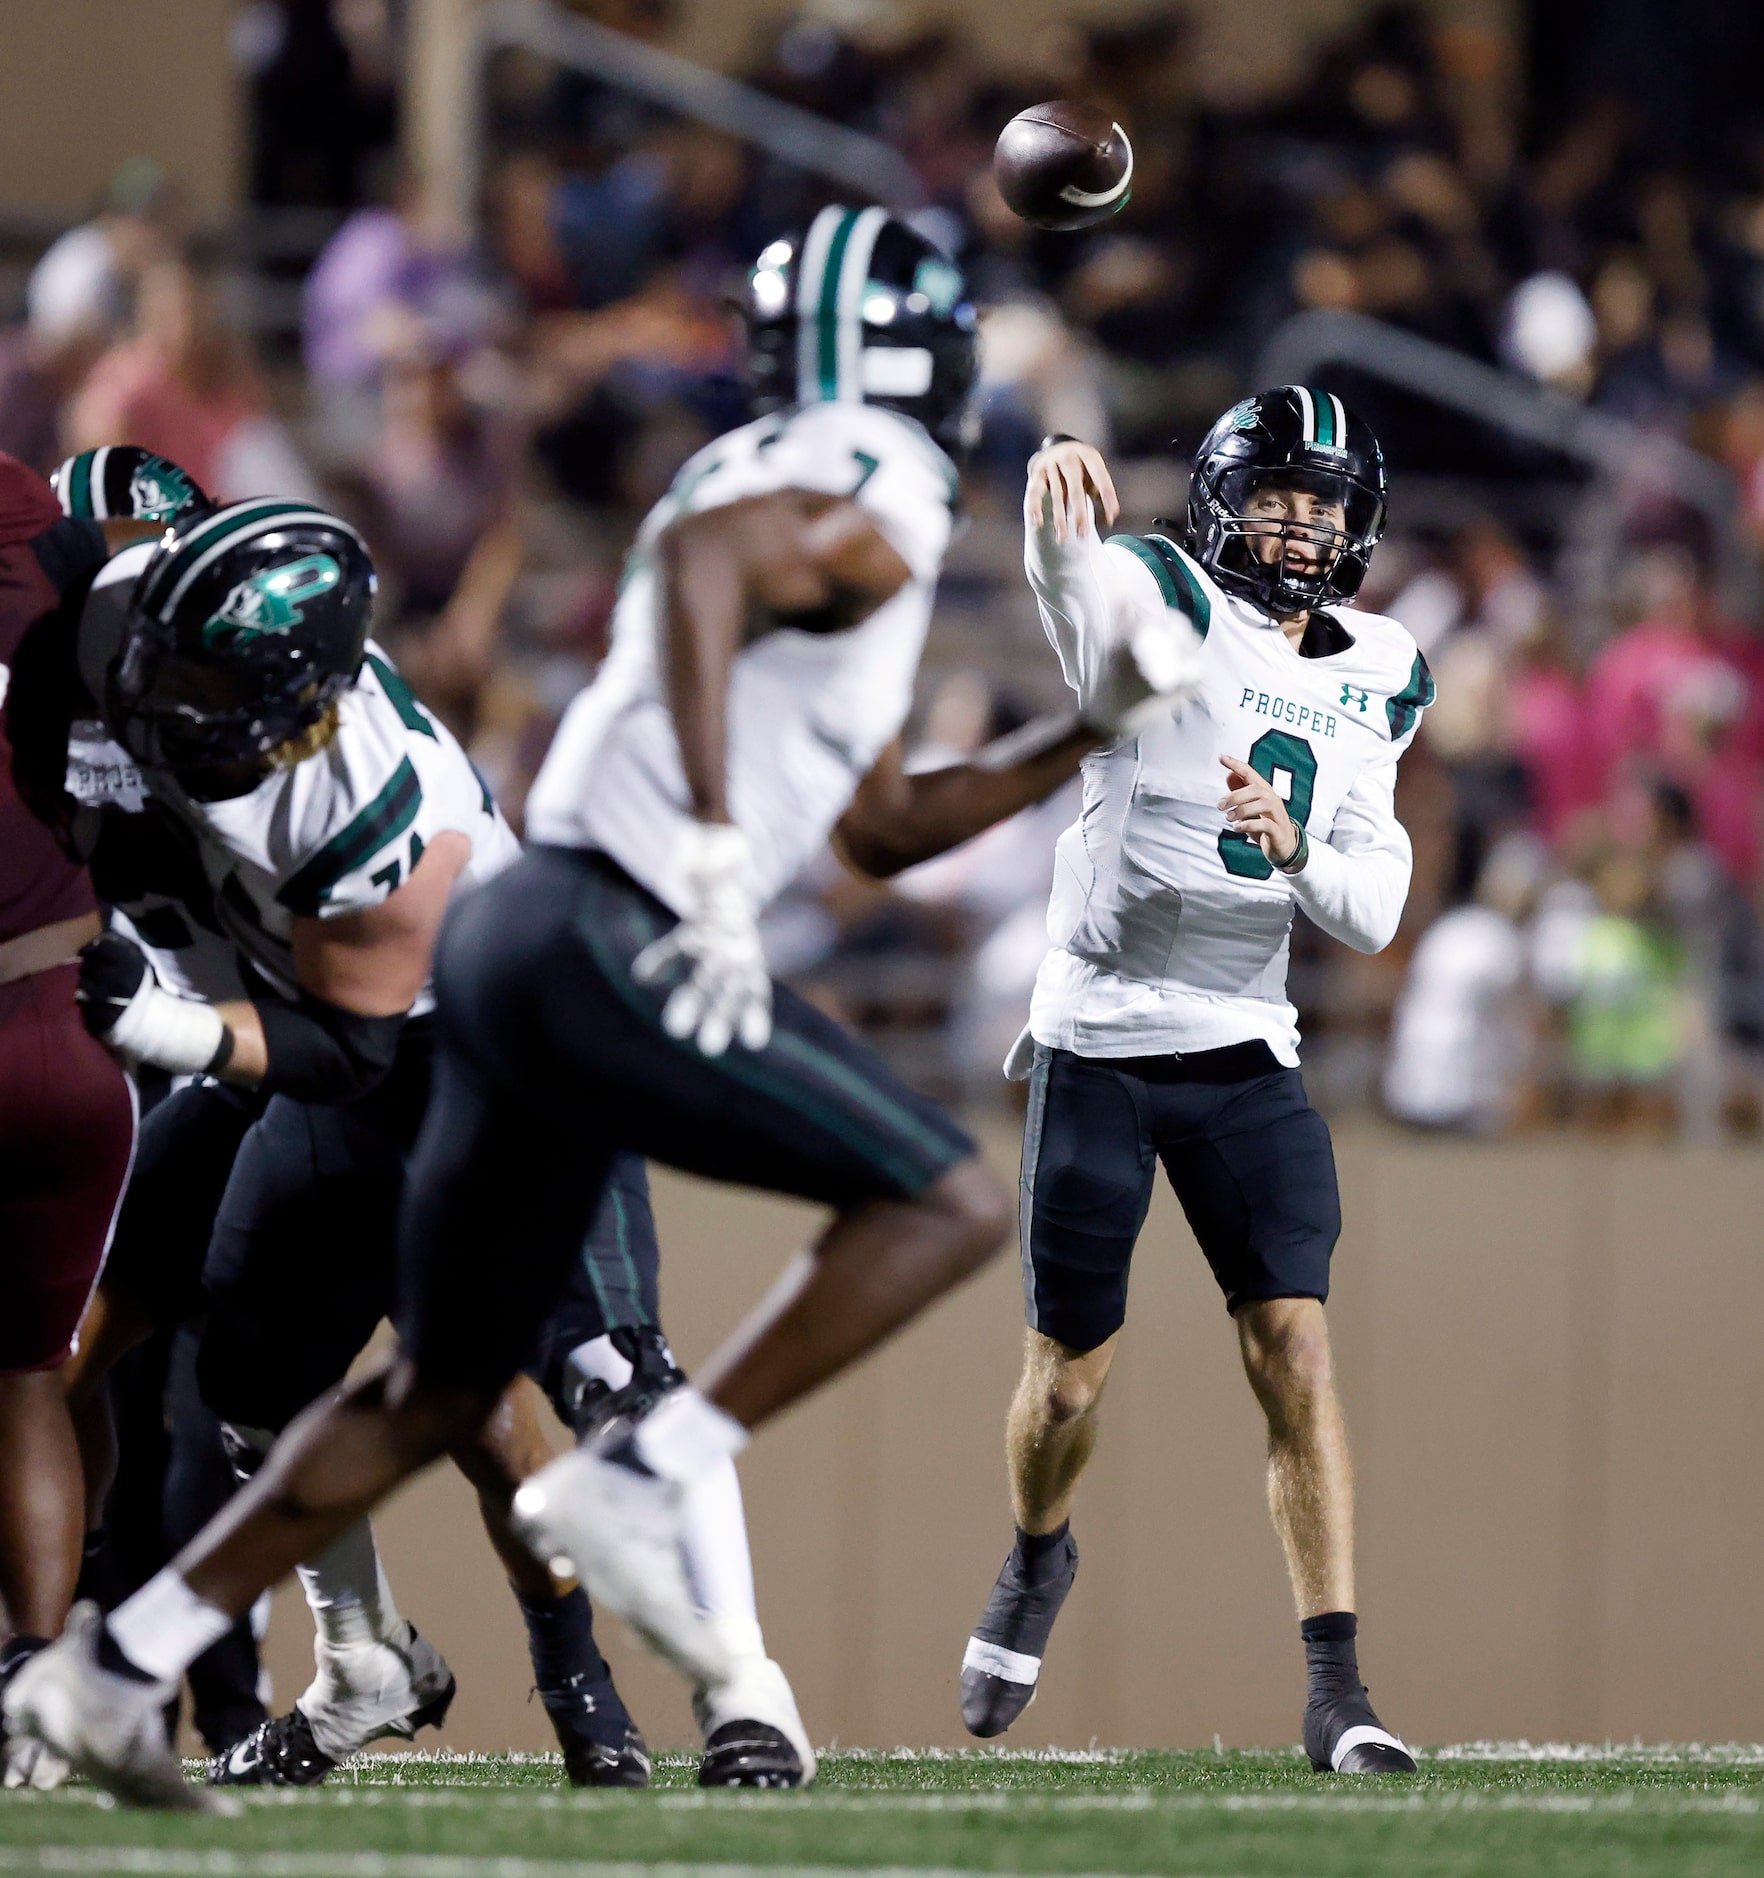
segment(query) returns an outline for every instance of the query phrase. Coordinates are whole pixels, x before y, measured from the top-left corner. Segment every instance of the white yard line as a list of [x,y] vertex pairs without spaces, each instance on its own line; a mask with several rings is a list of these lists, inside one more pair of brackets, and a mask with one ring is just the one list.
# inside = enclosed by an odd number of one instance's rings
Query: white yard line
[[[1021,1874],[984,1874],[952,1868],[606,1862],[499,1856],[314,1852],[308,1853],[207,1851],[138,1847],[0,1848],[0,1872],[80,1875],[89,1878],[119,1874],[149,1878],[1027,1878]],[[1173,1878],[1203,1878],[1203,1874],[1175,1874]]]

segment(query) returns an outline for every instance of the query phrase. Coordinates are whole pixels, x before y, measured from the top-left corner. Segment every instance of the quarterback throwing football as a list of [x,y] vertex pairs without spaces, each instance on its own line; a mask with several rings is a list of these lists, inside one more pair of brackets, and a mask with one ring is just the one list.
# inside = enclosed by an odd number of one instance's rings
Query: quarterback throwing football
[[1192,625],[1188,701],[1085,759],[1083,814],[1059,841],[1046,956],[1011,1071],[1030,1080],[1019,1211],[1029,1338],[1007,1434],[1016,1539],[963,1659],[963,1719],[977,1736],[1001,1734],[1032,1699],[1052,1625],[1077,1570],[1069,1516],[1125,1315],[1128,1269],[1160,1160],[1222,1289],[1269,1432],[1269,1494],[1299,1609],[1310,1677],[1303,1742],[1319,1771],[1414,1772],[1414,1759],[1376,1717],[1357,1672],[1351,1467],[1323,1313],[1340,1214],[1330,1134],[1306,1098],[1285,978],[1294,908],[1358,951],[1378,952],[1395,936],[1411,876],[1411,846],[1393,808],[1396,766],[1434,692],[1424,660],[1400,624],[1351,607],[1384,522],[1385,475],[1377,439],[1332,393],[1288,385],[1237,404],[1215,423],[1196,456],[1184,535],[1100,538],[1094,508],[1112,523],[1119,507],[1104,459],[1080,442],[1052,438],[1031,462],[1026,500],[1026,565],[1045,628],[1082,703],[1123,645],[1174,614]]

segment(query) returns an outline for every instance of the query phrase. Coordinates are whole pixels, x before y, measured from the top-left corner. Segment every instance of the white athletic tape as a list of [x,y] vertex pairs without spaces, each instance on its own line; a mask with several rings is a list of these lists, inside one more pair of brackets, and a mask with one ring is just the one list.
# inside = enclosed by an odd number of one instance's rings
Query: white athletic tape
[[1343,1760],[1356,1747],[1363,1744],[1387,1746],[1407,1754],[1409,1750],[1402,1741],[1381,1727],[1373,1725],[1357,1725],[1346,1730],[1333,1749],[1331,1759],[1333,1770],[1340,1771]]
[[977,1670],[1017,1684],[1034,1685],[1038,1679],[1041,1658],[1035,1656],[1011,1651],[971,1635],[964,1651],[963,1668]]

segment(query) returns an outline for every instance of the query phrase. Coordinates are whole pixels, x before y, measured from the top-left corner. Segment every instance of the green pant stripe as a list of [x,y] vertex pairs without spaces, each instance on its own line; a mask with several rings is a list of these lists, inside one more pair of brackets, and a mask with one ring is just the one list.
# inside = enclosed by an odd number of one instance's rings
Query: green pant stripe
[[[743,1054],[738,1060],[731,1051],[716,1061],[715,1069],[740,1085],[792,1111],[841,1142],[903,1187],[915,1188],[923,1169],[896,1157],[887,1144],[849,1128],[838,1110],[826,1111],[804,1107],[795,1085],[766,1073],[754,1056]],[[656,1037],[676,1049],[697,1052],[691,1040],[670,1038],[659,1026],[658,1013],[648,1008],[635,994],[629,980],[629,962],[607,952],[588,920],[579,913],[574,928],[613,992]],[[775,1031],[768,1050],[780,1050],[785,1043],[799,1044],[804,1054],[831,1060],[788,1033]],[[639,927],[632,956],[665,929],[653,926],[646,933]],[[949,1145],[925,1135],[939,1153]]]

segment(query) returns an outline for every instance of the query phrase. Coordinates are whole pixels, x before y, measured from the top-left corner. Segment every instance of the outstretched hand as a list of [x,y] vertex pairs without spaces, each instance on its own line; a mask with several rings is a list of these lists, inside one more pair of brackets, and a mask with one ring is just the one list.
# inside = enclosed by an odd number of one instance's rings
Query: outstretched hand
[[1030,527],[1038,527],[1050,516],[1055,539],[1064,542],[1069,528],[1080,535],[1089,531],[1088,498],[1097,501],[1106,523],[1113,525],[1121,506],[1104,459],[1093,447],[1074,441],[1064,441],[1039,451],[1030,461],[1025,499],[1025,517]]
[[1222,755],[1219,760],[1228,773],[1232,788],[1217,804],[1233,830],[1257,841],[1267,859],[1276,867],[1285,867],[1297,857],[1301,834],[1272,783],[1242,759]]

